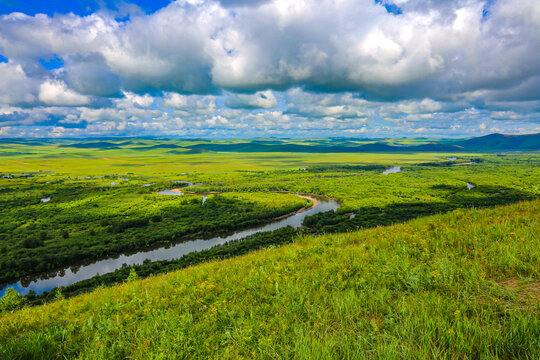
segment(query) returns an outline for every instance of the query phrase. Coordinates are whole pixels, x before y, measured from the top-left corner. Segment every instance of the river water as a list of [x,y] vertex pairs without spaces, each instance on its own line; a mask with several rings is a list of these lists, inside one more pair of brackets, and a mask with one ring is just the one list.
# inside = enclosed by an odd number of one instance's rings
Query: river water
[[401,167],[399,166],[395,166],[397,167],[392,167],[381,173],[381,174],[386,175],[393,173],[396,173],[401,172]]
[[[120,268],[125,264],[130,265],[141,264],[147,259],[153,261],[177,259],[189,253],[204,250],[233,240],[237,240],[259,232],[270,231],[289,226],[296,228],[302,227],[304,217],[328,211],[335,211],[340,207],[336,201],[329,199],[318,199],[318,204],[307,210],[279,220],[255,227],[237,231],[227,236],[193,240],[168,246],[142,250],[137,252],[126,253],[77,266],[71,266],[60,270],[37,276],[29,276],[14,284],[7,285],[0,292],[0,298],[8,288],[12,287],[23,295],[32,290],[39,294],[60,286],[67,286],[92,277],[98,274],[104,274],[112,272]],[[174,195],[179,195],[179,192],[174,192]]]

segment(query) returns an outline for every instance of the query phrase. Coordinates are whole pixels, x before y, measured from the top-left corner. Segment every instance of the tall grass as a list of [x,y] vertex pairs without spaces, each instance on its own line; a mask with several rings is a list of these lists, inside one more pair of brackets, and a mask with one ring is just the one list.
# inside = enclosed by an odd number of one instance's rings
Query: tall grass
[[160,276],[134,281],[111,288],[103,288],[89,294],[3,315],[0,319],[0,359],[57,359],[61,358],[106,359],[134,358],[139,359],[225,358],[304,359],[540,359],[540,304],[538,296],[540,285],[540,201],[531,201],[493,209],[465,210],[415,220],[408,223],[343,234],[301,238],[293,244],[223,261],[208,263]]

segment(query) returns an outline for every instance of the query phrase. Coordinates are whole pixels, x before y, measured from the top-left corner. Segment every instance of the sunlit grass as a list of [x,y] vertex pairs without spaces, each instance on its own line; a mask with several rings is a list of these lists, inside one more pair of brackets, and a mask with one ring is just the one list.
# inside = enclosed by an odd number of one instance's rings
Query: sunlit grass
[[540,216],[540,201],[531,201],[493,209],[477,210],[457,210],[451,213],[415,220],[409,223],[343,234],[301,238],[293,244],[223,261],[204,264],[172,273],[99,290],[90,294],[8,314],[0,318],[0,359],[102,358],[176,359],[181,358],[288,358],[311,359],[361,358],[380,359],[442,358],[455,359],[534,359],[540,357],[540,305],[538,301],[538,289],[540,285]]

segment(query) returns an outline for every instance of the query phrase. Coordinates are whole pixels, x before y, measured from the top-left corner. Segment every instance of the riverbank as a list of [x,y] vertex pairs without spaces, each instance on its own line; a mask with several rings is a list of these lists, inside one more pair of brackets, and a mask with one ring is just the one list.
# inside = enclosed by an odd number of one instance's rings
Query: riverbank
[[296,194],[298,197],[303,198],[312,202],[312,206],[308,208],[302,208],[294,212],[289,214],[283,215],[274,219],[274,221],[276,221],[281,220],[286,218],[303,212],[318,206],[319,205],[319,201],[315,198]]
[[19,293],[26,294],[31,290],[38,294],[48,291],[59,286],[67,286],[93,277],[98,274],[110,273],[127,265],[139,265],[147,260],[154,261],[163,261],[177,259],[190,253],[209,249],[215,246],[238,240],[260,232],[272,231],[290,226],[296,229],[302,227],[304,217],[327,211],[336,211],[340,206],[335,200],[319,200],[303,195],[294,194],[300,197],[311,200],[314,204],[308,209],[302,208],[298,211],[274,219],[269,222],[253,227],[237,230],[228,235],[195,239],[174,244],[162,244],[148,248],[140,248],[140,250],[120,253],[120,254],[77,266],[73,265],[58,270],[51,273],[33,276],[33,280],[26,282],[18,281],[17,283],[8,285],[3,288],[0,295],[9,287],[14,287]]

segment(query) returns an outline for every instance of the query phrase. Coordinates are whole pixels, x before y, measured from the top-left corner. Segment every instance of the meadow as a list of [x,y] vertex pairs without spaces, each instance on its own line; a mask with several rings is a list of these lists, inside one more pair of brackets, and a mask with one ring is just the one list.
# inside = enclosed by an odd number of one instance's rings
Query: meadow
[[[72,285],[22,297],[10,290],[0,302],[0,359],[65,358],[417,358],[540,358],[540,323],[538,319],[540,154],[536,152],[513,153],[441,152],[356,152],[330,153],[323,149],[310,152],[258,152],[241,141],[222,141],[151,139],[108,139],[85,142],[63,139],[59,140],[14,141],[0,146],[0,283],[43,277],[45,273],[112,255],[219,235],[261,224],[314,205],[295,194],[333,198],[340,203],[340,209],[305,217],[303,229],[284,228],[190,254],[178,260],[151,262],[122,268]],[[350,147],[364,142],[312,140],[278,141],[252,141],[257,146]],[[182,196],[161,195],[157,192],[177,188],[187,192]],[[381,176],[382,171],[400,165],[401,172]],[[411,141],[414,146],[432,145],[427,139]],[[201,185],[184,189],[186,181]],[[410,142],[386,141],[399,146]],[[218,145],[222,152],[210,151]]]

